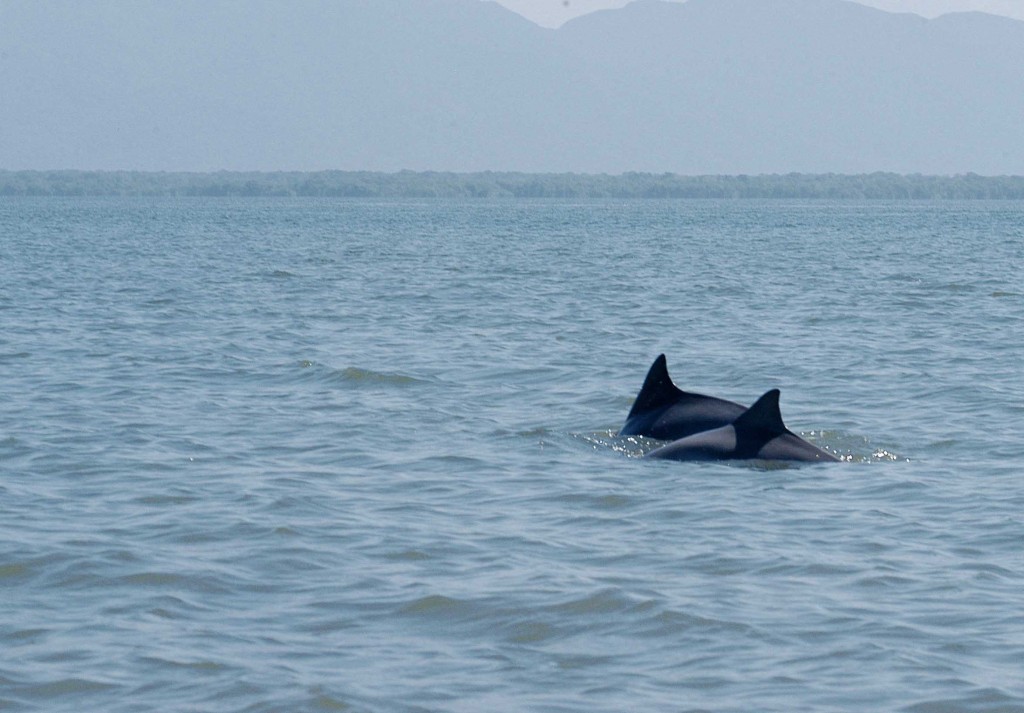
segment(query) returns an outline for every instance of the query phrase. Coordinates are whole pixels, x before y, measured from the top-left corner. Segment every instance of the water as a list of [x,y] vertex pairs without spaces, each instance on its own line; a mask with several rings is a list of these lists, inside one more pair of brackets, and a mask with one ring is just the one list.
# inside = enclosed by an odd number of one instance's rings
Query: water
[[[1024,203],[561,202],[383,202],[288,200],[18,199],[0,203],[0,706],[13,711],[913,711],[1024,711],[1024,282]],[[653,358],[663,351],[680,386],[748,403],[777,386],[788,426],[847,459],[842,463],[784,468],[646,461],[638,457],[652,443],[615,436]]]

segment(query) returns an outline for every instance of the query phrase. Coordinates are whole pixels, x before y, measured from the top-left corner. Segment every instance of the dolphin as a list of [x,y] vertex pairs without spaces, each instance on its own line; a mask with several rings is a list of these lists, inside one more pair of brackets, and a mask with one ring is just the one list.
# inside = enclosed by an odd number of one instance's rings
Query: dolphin
[[665,354],[661,354],[655,360],[619,434],[623,436],[639,435],[666,441],[680,439],[690,435],[730,424],[747,409],[741,404],[717,398],[683,391],[674,385],[668,373]]
[[680,439],[648,453],[647,457],[665,459],[692,461],[710,461],[734,459],[754,459],[776,461],[833,462],[839,459],[809,443],[787,429],[782,420],[779,404],[779,389],[774,389],[765,393],[757,402],[738,417],[730,424]]

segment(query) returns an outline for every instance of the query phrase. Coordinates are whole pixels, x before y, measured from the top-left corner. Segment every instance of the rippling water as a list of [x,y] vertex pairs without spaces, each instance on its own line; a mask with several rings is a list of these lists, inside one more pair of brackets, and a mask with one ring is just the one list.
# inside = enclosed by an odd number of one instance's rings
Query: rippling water
[[[20,199],[0,202],[0,704],[4,710],[374,711],[1024,711],[1024,203],[494,202]],[[646,461],[638,457],[654,443],[615,436],[653,358],[662,351],[682,387],[748,403],[777,386],[788,426],[847,460],[834,464],[781,468]]]

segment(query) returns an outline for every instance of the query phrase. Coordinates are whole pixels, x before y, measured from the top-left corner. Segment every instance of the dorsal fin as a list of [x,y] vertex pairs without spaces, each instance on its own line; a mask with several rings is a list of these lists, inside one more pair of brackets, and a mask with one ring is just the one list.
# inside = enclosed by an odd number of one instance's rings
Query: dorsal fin
[[732,422],[738,433],[742,431],[768,433],[775,435],[780,435],[788,431],[783,422],[779,405],[780,390],[772,389],[763,394],[753,405]]
[[667,368],[667,361],[665,355],[661,354],[655,360],[650,368],[643,385],[636,399],[630,412],[629,417],[674,403],[686,394],[675,386],[670,377]]

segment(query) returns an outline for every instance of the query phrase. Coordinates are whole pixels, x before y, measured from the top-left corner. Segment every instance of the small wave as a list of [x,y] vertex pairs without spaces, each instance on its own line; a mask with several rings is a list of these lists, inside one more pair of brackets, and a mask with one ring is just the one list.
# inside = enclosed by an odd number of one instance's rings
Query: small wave
[[854,582],[855,586],[871,589],[877,589],[894,587],[895,588],[901,588],[915,584],[917,580],[893,574],[878,574],[862,577]]
[[423,383],[420,379],[406,375],[400,374],[379,372],[353,367],[348,367],[341,371],[339,375],[343,380],[355,383],[359,383],[391,385],[398,385],[402,386]]
[[558,629],[550,623],[537,621],[516,621],[505,627],[507,640],[514,644],[524,645],[537,644],[556,637],[559,633]]
[[609,450],[630,457],[636,458],[641,457],[663,443],[659,441],[641,436],[619,436],[616,430],[603,430],[592,432],[578,432],[569,434],[571,438],[588,446],[595,450]]
[[904,708],[905,713],[946,713],[950,711],[972,710],[977,711],[1018,711],[1022,710],[1020,698],[1011,696],[1000,690],[991,688],[971,690],[958,698],[933,699],[920,702]]
[[648,608],[653,605],[651,601],[637,599],[616,588],[608,588],[599,590],[580,598],[575,598],[550,607],[557,613],[577,616],[582,615],[623,613],[636,611]]
[[465,601],[441,595],[434,594],[419,598],[405,604],[400,610],[402,614],[450,623],[457,620],[465,620],[474,618],[478,613],[478,606],[470,601]]
[[835,456],[841,461],[861,463],[866,462],[882,462],[905,461],[910,460],[884,447],[872,446],[870,439],[864,436],[848,433],[843,431],[825,430],[812,430],[800,433],[801,437]]
[[612,494],[570,493],[555,498],[556,501],[572,506],[577,510],[582,508],[613,511],[626,509],[636,504],[637,500],[627,495],[611,493]]
[[11,563],[0,565],[0,581],[7,579],[14,579],[23,577],[29,573],[29,567],[22,563]]
[[208,660],[202,660],[188,661],[178,660],[157,656],[144,656],[139,659],[146,663],[154,665],[161,668],[177,669],[199,673],[213,673],[228,670],[228,666],[222,663]]
[[385,559],[398,562],[417,562],[429,560],[433,558],[431,554],[418,549],[407,549],[396,552],[392,552],[385,555]]
[[977,563],[972,562],[961,565],[956,569],[964,572],[973,573],[976,578],[982,579],[1012,581],[1015,572],[995,564],[983,562]]
[[9,352],[0,354],[0,363],[11,361],[18,361],[31,358],[31,353],[24,351],[19,351],[17,352]]
[[[548,429],[543,427],[536,427],[538,428],[529,429],[516,432],[515,435],[520,437],[529,438],[536,438],[538,437],[542,438],[548,436],[552,432]],[[499,432],[500,435],[503,432]]]
[[670,609],[657,612],[638,632],[641,636],[650,637],[678,637],[681,633],[695,631],[704,633],[716,631],[736,632],[746,634],[751,633],[755,630],[751,625],[740,622],[706,617],[691,613]]
[[573,653],[575,654],[556,654],[554,658],[554,662],[559,669],[566,670],[572,670],[581,669],[604,665],[614,660],[613,656],[609,655]]
[[22,692],[26,697],[48,699],[64,698],[72,696],[106,691],[118,688],[118,685],[80,678],[66,678],[29,687]]
[[191,503],[198,500],[197,496],[185,494],[180,495],[176,494],[159,494],[155,495],[140,496],[134,499],[135,502],[141,505],[156,507],[167,505],[182,505]]
[[3,636],[3,638],[15,641],[23,641],[36,640],[49,634],[51,630],[36,627],[22,630],[16,630]]
[[884,449],[879,449],[871,453],[870,460],[874,462],[891,461],[904,461],[909,460],[897,454]]
[[309,360],[300,361],[300,368],[312,370],[314,374],[325,380],[359,386],[407,386],[425,383],[425,380],[403,374],[382,372],[355,367],[349,367],[342,369],[334,369]]
[[334,697],[320,690],[315,690],[312,702],[314,710],[331,711],[346,711],[350,709],[350,705],[343,700]]
[[105,587],[111,585],[122,587],[150,589],[157,591],[176,590],[191,592],[199,592],[211,594],[229,591],[229,587],[218,577],[212,576],[200,576],[173,572],[151,571],[144,571],[121,576],[104,583]]
[[977,288],[974,284],[962,282],[949,282],[939,286],[939,289],[947,292],[960,293],[964,293],[973,291]]

